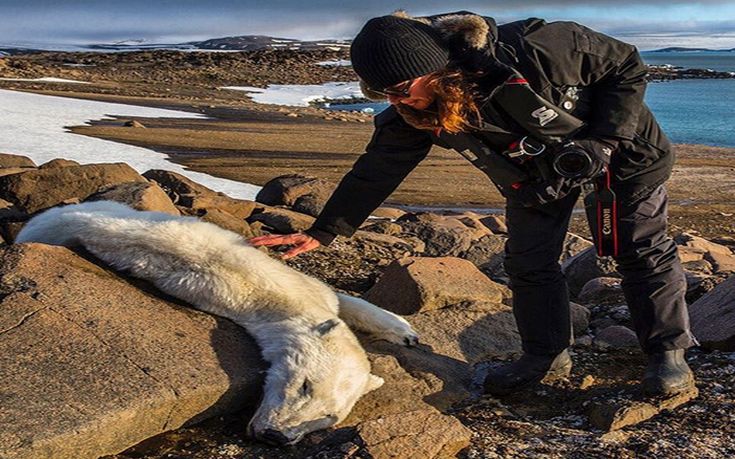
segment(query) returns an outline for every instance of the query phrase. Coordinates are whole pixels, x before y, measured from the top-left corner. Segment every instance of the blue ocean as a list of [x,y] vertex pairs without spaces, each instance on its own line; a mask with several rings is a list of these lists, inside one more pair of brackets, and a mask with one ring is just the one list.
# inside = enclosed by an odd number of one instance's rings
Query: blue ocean
[[[723,79],[679,80],[649,83],[646,94],[646,101],[664,130],[673,142],[731,147],[735,147],[735,111],[733,105],[735,101],[735,79]],[[715,52],[711,53],[691,52],[643,52],[642,57],[647,63],[655,65],[669,64],[686,68],[706,68],[719,71],[735,72],[735,52]],[[336,109],[361,110],[368,107],[380,112],[387,104],[352,104],[346,105],[332,106]]]

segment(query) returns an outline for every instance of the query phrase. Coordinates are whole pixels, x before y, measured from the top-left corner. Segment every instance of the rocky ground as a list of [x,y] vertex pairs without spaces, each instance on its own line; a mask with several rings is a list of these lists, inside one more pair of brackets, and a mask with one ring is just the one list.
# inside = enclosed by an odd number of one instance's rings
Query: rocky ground
[[[426,403],[460,421],[469,431],[453,430],[454,440],[434,440],[445,445],[472,438],[459,455],[466,458],[517,457],[663,457],[720,458],[734,455],[735,361],[732,282],[735,242],[735,167],[732,149],[678,144],[678,164],[669,185],[672,206],[670,223],[687,270],[688,294],[704,346],[688,353],[698,379],[699,397],[673,410],[666,410],[647,420],[643,414],[660,410],[639,405],[635,387],[645,361],[636,346],[614,267],[591,256],[583,216],[574,217],[566,248],[566,268],[575,299],[575,368],[568,381],[536,387],[501,400],[480,397],[475,383],[487,366],[512,358],[519,350],[508,311],[509,298],[502,269],[503,219],[456,208],[502,208],[502,200],[482,176],[450,152],[436,149],[391,198],[393,204],[414,206],[410,212],[389,208],[352,240],[338,239],[332,247],[312,252],[289,262],[294,267],[324,280],[340,290],[366,295],[379,305],[397,291],[419,310],[408,317],[422,332],[426,349],[401,351],[366,342],[374,367],[394,377],[393,392],[380,393],[356,409],[355,418],[342,428],[309,436],[298,448],[278,449],[254,443],[244,437],[244,426],[252,409],[226,414],[152,438],[113,458],[390,457],[371,421],[390,424],[387,444],[398,457],[434,457],[442,453],[396,442],[401,438],[434,438],[399,431],[412,423],[423,426],[406,409]],[[268,232],[286,232],[306,228],[333,186],[360,153],[371,132],[369,119],[360,113],[337,114],[316,108],[290,109],[255,105],[240,94],[214,89],[221,84],[262,85],[266,83],[321,82],[334,78],[351,79],[344,69],[321,69],[312,62],[344,56],[327,52],[313,56],[236,53],[199,57],[185,53],[112,55],[49,53],[0,59],[0,77],[58,77],[95,81],[86,87],[0,81],[0,87],[198,111],[212,116],[207,120],[137,120],[143,127],[124,126],[129,119],[99,122],[73,129],[79,133],[145,146],[170,154],[174,161],[206,173],[263,185],[281,174],[299,173],[320,179],[291,177],[271,184],[258,203],[231,202],[161,171],[134,177],[126,170],[95,169],[84,176],[99,177],[72,191],[64,187],[64,173],[74,175],[75,164],[61,162],[39,169],[32,163],[3,156],[5,174],[0,174],[0,234],[9,243],[31,213],[58,204],[90,199],[117,199],[142,206],[197,216],[247,236]],[[478,300],[475,287],[461,291],[431,290],[440,282],[422,276],[441,267],[417,268],[437,257],[468,262],[470,266],[452,264],[453,270],[487,280],[494,299],[489,303]],[[631,420],[641,422],[607,433],[605,422],[626,423]],[[15,297],[3,276],[3,306]],[[444,209],[431,214],[415,213],[417,205]],[[390,284],[392,278],[409,279],[408,284]],[[444,418],[432,424],[450,426]],[[273,66],[266,72],[261,58]],[[459,379],[435,377],[450,373]],[[413,260],[396,265],[394,259]],[[91,65],[73,68],[69,63]]]

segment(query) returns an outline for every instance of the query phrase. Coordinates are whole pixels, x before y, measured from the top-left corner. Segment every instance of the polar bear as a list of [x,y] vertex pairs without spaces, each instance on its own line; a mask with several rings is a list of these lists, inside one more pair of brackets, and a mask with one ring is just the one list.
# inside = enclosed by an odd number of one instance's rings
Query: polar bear
[[332,426],[344,419],[362,395],[381,386],[384,380],[372,374],[366,354],[349,327],[372,334],[378,338],[409,346],[417,343],[417,335],[404,319],[358,298],[337,294],[324,283],[290,268],[250,245],[237,234],[191,217],[180,217],[152,211],[137,211],[117,202],[97,201],[49,209],[29,220],[16,238],[16,243],[35,242],[67,246],[80,245],[112,267],[150,281],[162,291],[189,303],[197,309],[228,318],[243,327],[253,336],[270,366],[265,379],[263,400],[248,426],[248,434],[272,444],[294,444],[307,433]]

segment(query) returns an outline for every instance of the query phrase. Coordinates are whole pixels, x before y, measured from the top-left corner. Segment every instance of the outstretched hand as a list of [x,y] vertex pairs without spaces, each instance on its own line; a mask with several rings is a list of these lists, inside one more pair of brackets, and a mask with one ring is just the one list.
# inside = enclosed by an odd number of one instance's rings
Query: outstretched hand
[[249,241],[253,246],[264,246],[268,247],[282,245],[290,245],[294,246],[280,257],[285,260],[296,256],[300,254],[314,249],[320,246],[320,242],[314,238],[304,233],[295,233],[287,235],[268,235],[251,238]]

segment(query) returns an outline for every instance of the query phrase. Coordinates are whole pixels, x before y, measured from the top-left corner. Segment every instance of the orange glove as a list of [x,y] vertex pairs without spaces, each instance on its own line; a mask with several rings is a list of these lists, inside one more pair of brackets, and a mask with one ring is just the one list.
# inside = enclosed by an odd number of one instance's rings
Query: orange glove
[[294,246],[280,257],[285,260],[296,256],[302,253],[315,249],[321,245],[319,241],[309,235],[302,233],[294,233],[286,235],[268,235],[251,238],[248,242],[256,247],[261,246],[269,247],[283,245],[291,245]]

